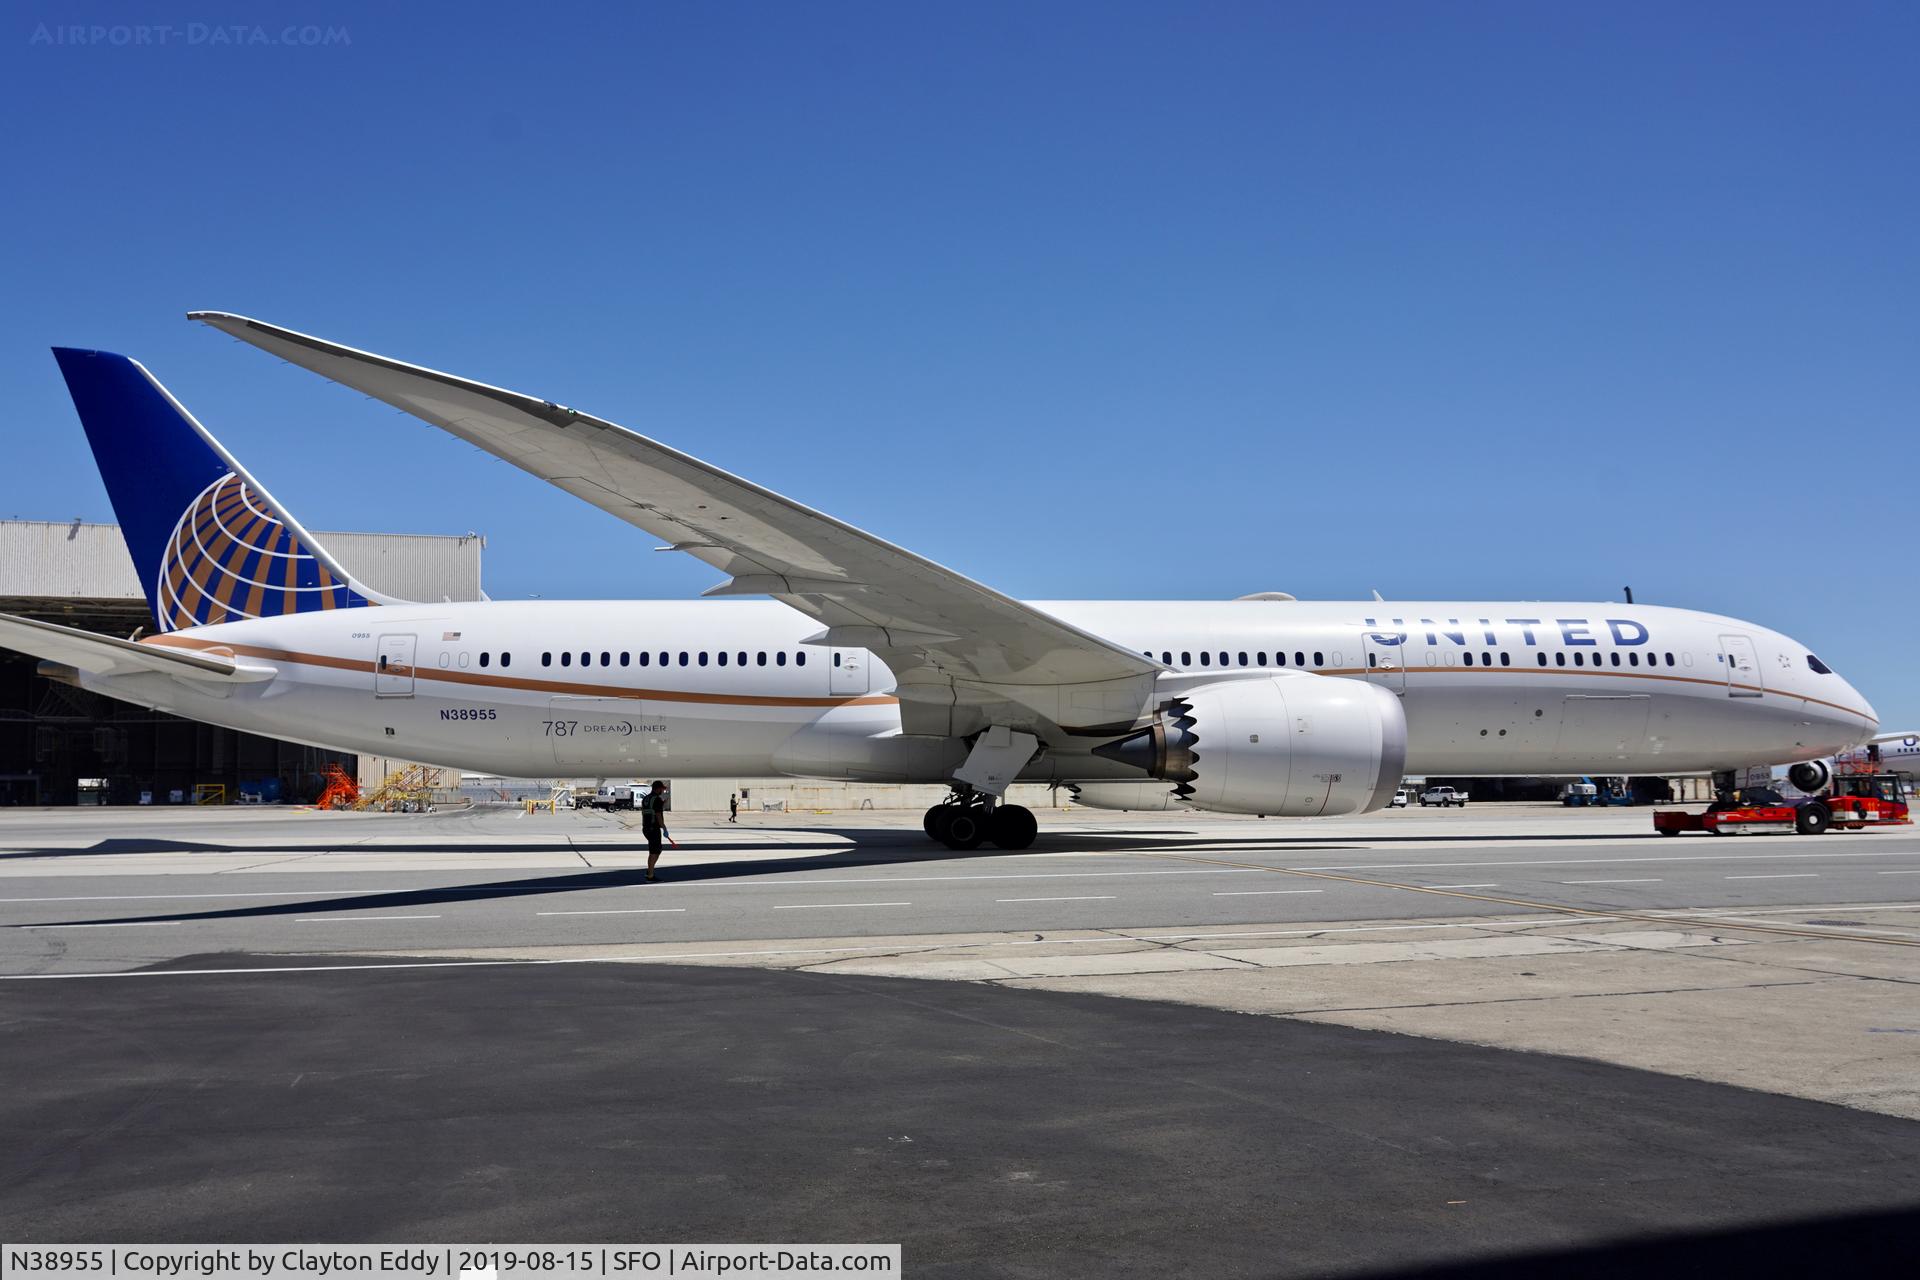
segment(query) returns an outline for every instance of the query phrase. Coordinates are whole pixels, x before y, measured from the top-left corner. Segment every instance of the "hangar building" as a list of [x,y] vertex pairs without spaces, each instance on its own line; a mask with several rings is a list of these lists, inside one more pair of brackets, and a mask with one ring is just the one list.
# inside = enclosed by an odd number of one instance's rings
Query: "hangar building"
[[[141,803],[163,804],[205,798],[309,799],[318,792],[320,772],[332,761],[356,774],[355,756],[281,742],[151,711],[40,678],[34,657],[0,649],[0,804]],[[115,525],[0,520],[0,611],[124,637],[153,623],[120,529]],[[480,600],[482,537],[317,532],[315,536],[369,586],[404,600]]]

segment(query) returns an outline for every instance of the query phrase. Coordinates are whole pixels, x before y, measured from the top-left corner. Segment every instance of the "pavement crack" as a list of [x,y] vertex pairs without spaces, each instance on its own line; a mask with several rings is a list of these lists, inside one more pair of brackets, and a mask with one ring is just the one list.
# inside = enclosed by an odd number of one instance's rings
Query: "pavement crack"
[[[1783,988],[1827,985],[1828,978],[1822,980],[1760,983],[1742,983],[1705,987],[1691,986],[1592,992],[1568,992],[1537,995],[1465,1000],[1441,1000],[1392,1005],[1369,1005],[1290,1010],[1273,1014],[1281,1017],[1308,1018],[1325,1014],[1402,1012],[1426,1009],[1454,1009],[1481,1006],[1542,1003],[1566,1000],[1583,1000]],[[1834,975],[1845,978],[1852,975]]]

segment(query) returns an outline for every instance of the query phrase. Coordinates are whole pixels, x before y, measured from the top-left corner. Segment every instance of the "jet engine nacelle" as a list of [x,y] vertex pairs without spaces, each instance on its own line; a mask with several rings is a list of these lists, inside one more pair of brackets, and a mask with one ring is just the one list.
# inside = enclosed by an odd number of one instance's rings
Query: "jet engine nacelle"
[[1831,763],[1823,758],[1792,765],[1788,771],[1788,779],[1795,788],[1810,795],[1816,795],[1825,791],[1833,779]]
[[1279,816],[1330,816],[1382,809],[1403,780],[1407,741],[1406,721],[1398,698],[1382,688],[1354,679],[1300,673],[1221,681],[1185,689],[1172,700],[1155,726],[1094,751],[1100,756],[1139,767],[1150,776],[1175,782],[1177,794],[1195,809]]

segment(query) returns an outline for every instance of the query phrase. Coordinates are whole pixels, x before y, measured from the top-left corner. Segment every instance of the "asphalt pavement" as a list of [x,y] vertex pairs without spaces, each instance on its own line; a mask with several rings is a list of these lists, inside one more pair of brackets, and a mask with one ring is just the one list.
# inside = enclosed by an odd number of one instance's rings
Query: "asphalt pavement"
[[323,956],[295,976],[205,973],[234,959],[194,955],[176,964],[202,976],[114,982],[13,982],[0,989],[8,1050],[0,1059],[0,1236],[9,1241],[901,1241],[910,1276],[1290,1276],[1413,1272],[1444,1265],[1493,1274],[1607,1274],[1693,1263],[1753,1274],[1907,1275],[1920,1228],[1920,1122],[1589,1062],[1149,1002],[947,983],[672,965],[330,971]]

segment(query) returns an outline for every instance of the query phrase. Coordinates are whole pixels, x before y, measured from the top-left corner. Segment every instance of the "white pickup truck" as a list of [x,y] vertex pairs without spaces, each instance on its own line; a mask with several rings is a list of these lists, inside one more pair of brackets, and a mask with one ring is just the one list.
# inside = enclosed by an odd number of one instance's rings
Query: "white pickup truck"
[[1450,786],[1439,786],[1429,788],[1420,795],[1420,804],[1424,807],[1465,807],[1468,801],[1467,794]]

